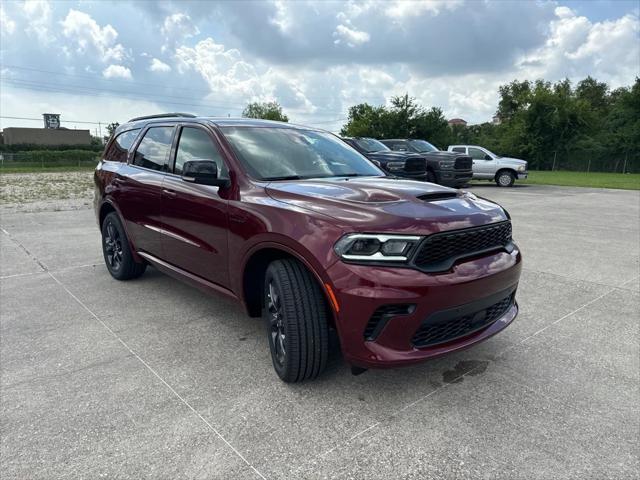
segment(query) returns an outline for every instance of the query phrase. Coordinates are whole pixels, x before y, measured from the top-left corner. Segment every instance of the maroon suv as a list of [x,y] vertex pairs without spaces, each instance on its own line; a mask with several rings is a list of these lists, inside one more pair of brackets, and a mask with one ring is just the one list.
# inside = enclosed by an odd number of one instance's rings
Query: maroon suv
[[412,363],[461,349],[486,339],[510,325],[518,311],[515,295],[521,269],[521,254],[512,239],[509,215],[498,205],[468,193],[423,182],[386,177],[380,169],[334,135],[327,132],[283,123],[244,119],[197,118],[183,113],[134,119],[117,128],[95,172],[95,208],[102,235],[103,252],[107,268],[114,278],[124,280],[141,276],[147,264],[206,291],[222,293],[242,303],[250,316],[264,317],[274,368],[282,380],[292,382],[315,377],[324,369],[328,355],[330,330],[337,333],[344,356],[356,371],[370,367],[393,367]]

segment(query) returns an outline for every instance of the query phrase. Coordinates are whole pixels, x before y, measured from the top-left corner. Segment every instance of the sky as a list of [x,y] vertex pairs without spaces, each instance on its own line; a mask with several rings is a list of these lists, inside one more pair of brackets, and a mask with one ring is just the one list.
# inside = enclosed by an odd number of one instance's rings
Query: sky
[[42,113],[61,113],[62,127],[104,129],[105,124],[147,114],[175,111],[211,116],[239,116],[247,102],[276,100],[292,121],[337,132],[345,122],[349,106],[362,102],[385,105],[393,95],[409,94],[425,107],[440,107],[447,118],[461,117],[471,123],[490,121],[497,108],[499,86],[516,79],[579,80],[590,75],[614,88],[631,85],[640,72],[640,0],[518,0],[314,1],[158,2],[146,1],[0,1],[0,127],[19,126],[41,127],[43,122],[5,117],[41,118]]

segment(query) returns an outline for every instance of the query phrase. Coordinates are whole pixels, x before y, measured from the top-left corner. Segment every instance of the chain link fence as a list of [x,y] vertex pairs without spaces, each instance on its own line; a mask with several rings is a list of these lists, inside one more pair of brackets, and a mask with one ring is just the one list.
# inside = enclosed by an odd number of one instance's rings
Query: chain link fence
[[42,150],[40,151],[8,152],[0,152],[0,171],[51,169],[68,167],[83,168],[81,167],[91,168],[96,166],[100,158],[100,153],[95,151],[79,150],[55,151]]

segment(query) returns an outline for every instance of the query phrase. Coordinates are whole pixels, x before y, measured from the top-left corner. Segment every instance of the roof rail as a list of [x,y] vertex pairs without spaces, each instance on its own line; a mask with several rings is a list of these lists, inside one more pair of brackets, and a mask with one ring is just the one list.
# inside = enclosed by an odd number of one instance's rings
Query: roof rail
[[169,113],[166,113],[151,115],[132,118],[127,122],[132,122],[142,120],[161,118],[180,117],[192,118],[196,118],[196,115],[190,114],[188,113],[173,112]]

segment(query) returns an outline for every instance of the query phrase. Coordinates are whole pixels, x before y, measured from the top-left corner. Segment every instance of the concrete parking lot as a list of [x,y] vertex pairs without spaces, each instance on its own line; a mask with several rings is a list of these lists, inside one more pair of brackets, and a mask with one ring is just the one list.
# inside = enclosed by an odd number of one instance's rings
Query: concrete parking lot
[[524,252],[524,270],[518,293],[521,312],[516,322],[501,334],[469,350],[407,369],[371,371],[355,377],[337,354],[319,380],[294,386],[281,383],[273,373],[262,323],[246,317],[240,307],[222,298],[210,297],[151,269],[138,280],[122,283],[111,279],[102,263],[98,230],[91,210],[3,213],[1,241],[1,478],[144,478],[297,479],[304,478],[395,479],[466,478],[533,479],[638,478],[640,468],[639,315],[640,192],[521,185],[506,190],[487,184],[472,187],[475,193],[501,202],[513,216],[515,238]]

